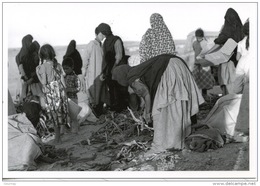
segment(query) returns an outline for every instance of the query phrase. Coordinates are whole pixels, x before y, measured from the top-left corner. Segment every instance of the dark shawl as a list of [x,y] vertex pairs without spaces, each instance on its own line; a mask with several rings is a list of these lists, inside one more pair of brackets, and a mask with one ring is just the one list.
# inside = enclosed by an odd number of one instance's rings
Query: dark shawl
[[150,93],[151,99],[152,104],[157,90],[158,85],[161,80],[161,77],[163,74],[168,65],[170,59],[176,57],[178,57],[177,56],[170,54],[163,54],[158,56],[157,56],[150,59],[138,65],[131,68],[128,73],[127,78],[129,85],[131,85],[136,79],[140,78],[143,83],[148,87]]
[[73,59],[74,63],[74,71],[76,75],[82,74],[81,67],[82,69],[82,59],[80,54],[76,48],[76,42],[75,40],[71,40],[67,48],[67,50],[63,58],[64,60],[67,57],[69,57]]
[[148,87],[151,98],[152,104],[157,90],[158,85],[161,80],[161,77],[163,74],[168,65],[170,59],[177,56],[169,54],[163,54],[158,56],[157,56],[150,59],[144,62],[139,65],[132,67],[131,67],[127,65],[123,65],[116,67],[113,71],[113,80],[116,80],[120,85],[124,86],[128,86],[132,84],[136,79],[140,78],[143,83]]
[[[224,19],[225,17],[225,22],[223,27],[220,33],[216,39],[214,40],[215,44],[223,45],[229,38],[231,38],[237,42],[241,41],[243,38],[243,33],[242,26],[243,26],[239,16],[235,10],[231,8],[229,8],[226,13]],[[231,58],[231,59],[235,64],[235,65],[237,64],[236,55],[236,48],[234,54]]]
[[24,70],[27,77],[30,78],[32,77],[34,79],[34,83],[35,83],[39,82],[38,78],[36,74],[36,68],[39,64],[40,59],[38,54],[40,47],[39,43],[36,41],[35,41],[30,45],[29,50],[29,51],[26,57],[26,60],[22,63],[23,65]]
[[112,74],[112,72],[111,72],[116,60],[115,57],[116,53],[115,52],[114,46],[116,41],[119,39],[122,45],[123,52],[122,57],[123,60],[125,57],[125,52],[123,43],[120,37],[119,36],[115,36],[112,34],[108,36],[107,35],[105,42],[104,40],[103,48],[104,54],[104,58],[102,66],[103,72],[106,77],[111,78]]
[[17,53],[16,60],[17,66],[19,66],[22,62],[28,53],[29,52],[29,48],[32,42],[33,38],[29,33],[28,35],[24,36],[22,40],[22,47],[18,54]]

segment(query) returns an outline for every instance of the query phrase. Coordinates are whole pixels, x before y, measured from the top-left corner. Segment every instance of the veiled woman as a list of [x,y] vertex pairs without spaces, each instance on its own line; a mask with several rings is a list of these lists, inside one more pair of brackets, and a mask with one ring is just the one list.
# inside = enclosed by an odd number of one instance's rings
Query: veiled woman
[[71,40],[67,48],[67,50],[63,58],[64,60],[67,57],[69,57],[73,59],[74,63],[74,71],[76,75],[78,75],[82,73],[81,68],[82,70],[82,60],[81,56],[79,52],[76,48],[76,42],[75,40]]
[[[153,120],[154,136],[152,146],[150,151],[145,155],[164,151],[168,149],[184,149],[184,140],[191,132],[191,116],[195,115],[199,110],[199,104],[203,103],[204,101],[194,80],[191,73],[183,60],[172,53],[175,53],[174,42],[169,39],[163,40],[166,42],[156,41],[156,39],[161,40],[154,35],[155,30],[149,29],[150,35],[149,40],[145,40],[149,37],[143,37],[142,46],[143,50],[149,51],[149,55],[145,55],[145,61],[139,65],[132,67],[125,65],[119,66],[114,69],[112,78],[120,84],[124,86],[130,86],[138,96],[142,97],[145,101],[145,108],[143,116],[146,122],[149,123]],[[170,36],[170,32],[165,29],[162,16],[157,13],[151,15],[151,25],[157,25],[156,29],[159,32],[164,32],[160,34]],[[147,45],[152,37],[156,43],[162,43],[159,45]]]
[[[242,27],[243,27],[242,23],[238,14],[234,9],[230,8],[226,11],[225,18],[224,16],[225,21],[223,27],[218,36],[214,41],[215,45],[204,55],[211,53],[215,51],[225,44],[226,41],[230,38],[237,42],[237,43],[243,39],[243,32]],[[228,93],[226,88],[226,84],[227,85],[233,82],[235,78],[235,68],[238,62],[236,58],[237,49],[235,49],[234,53],[228,62],[220,64],[219,67],[218,76],[218,80],[222,90],[224,96]]]
[[32,43],[33,39],[32,35],[28,34],[29,35],[24,36],[22,40],[22,46],[19,52],[16,57],[16,61],[18,69],[19,69],[19,73],[21,77],[20,82],[21,86],[17,86],[22,88],[16,93],[17,95],[15,96],[19,98],[19,102],[22,103],[27,94],[27,86],[26,82],[28,79],[28,78],[25,73],[23,65],[24,62],[25,64],[26,58],[29,52],[29,48]]

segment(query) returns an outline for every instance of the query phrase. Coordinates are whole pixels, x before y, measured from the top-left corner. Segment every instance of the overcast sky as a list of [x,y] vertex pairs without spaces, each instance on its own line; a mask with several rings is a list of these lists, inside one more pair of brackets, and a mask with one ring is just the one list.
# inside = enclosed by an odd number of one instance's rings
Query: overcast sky
[[173,2],[171,3],[4,3],[3,6],[4,33],[4,40],[8,38],[8,47],[21,47],[21,40],[23,36],[29,33],[33,35],[34,39],[38,41],[41,45],[45,43],[49,43],[53,45],[68,45],[71,39],[75,39],[78,44],[85,44],[95,37],[94,32],[96,26],[102,22],[110,24],[114,34],[119,36],[126,41],[140,41],[142,36],[150,25],[149,19],[151,14],[156,12],[161,14],[172,34],[174,39],[185,39],[188,34],[199,27],[205,30],[212,31],[219,31],[224,21],[224,17],[226,10],[230,7],[234,8],[238,13],[243,23],[247,18],[256,17],[256,3],[179,3]]

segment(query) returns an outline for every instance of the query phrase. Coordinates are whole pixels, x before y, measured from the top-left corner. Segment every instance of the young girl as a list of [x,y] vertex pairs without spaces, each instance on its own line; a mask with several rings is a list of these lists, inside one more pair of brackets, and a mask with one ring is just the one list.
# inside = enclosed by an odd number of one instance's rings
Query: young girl
[[39,55],[41,64],[37,67],[36,72],[39,79],[43,86],[43,91],[45,95],[46,110],[51,120],[53,120],[55,133],[55,138],[54,143],[56,144],[61,142],[60,135],[60,129],[61,125],[65,125],[67,122],[67,97],[65,93],[65,86],[62,67],[57,61],[55,57],[56,55],[54,50],[52,46],[48,44],[46,44],[41,47]]
[[[65,73],[65,78],[64,76],[65,81],[67,97],[77,104],[78,104],[78,100],[77,93],[80,91],[81,87],[81,83],[78,76],[76,74],[74,70],[74,62],[72,58],[68,57],[63,60],[62,65],[63,69]],[[69,117],[68,120],[68,122],[71,126],[71,132],[73,133],[77,133],[78,131],[78,124],[73,117]],[[66,130],[63,126],[61,129],[61,135]]]
[[204,53],[208,50],[208,45],[206,40],[205,39],[203,30],[199,28],[195,31],[195,35],[196,39],[193,43],[193,49],[195,53],[195,63],[194,67],[193,72],[192,71],[196,84],[197,82],[198,88],[202,90],[202,94],[205,100],[206,99],[207,101],[208,97],[207,94],[207,90],[212,89],[215,83],[214,77],[211,72],[211,67],[202,67],[197,59],[197,57]]

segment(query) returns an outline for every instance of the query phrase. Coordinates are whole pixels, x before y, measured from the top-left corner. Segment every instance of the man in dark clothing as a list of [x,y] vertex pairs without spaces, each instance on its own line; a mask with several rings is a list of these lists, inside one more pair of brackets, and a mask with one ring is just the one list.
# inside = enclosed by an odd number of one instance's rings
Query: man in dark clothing
[[117,81],[112,80],[112,72],[115,67],[123,64],[127,64],[127,56],[125,56],[125,52],[124,48],[123,43],[120,37],[116,36],[114,36],[109,25],[105,23],[101,23],[98,27],[99,31],[107,38],[104,42],[103,47],[104,55],[102,67],[102,78],[104,78],[105,79],[108,86],[110,97],[111,106],[111,110],[115,110],[115,111],[119,112],[126,108],[128,104],[128,94],[127,87],[122,87],[124,86],[119,85]]

